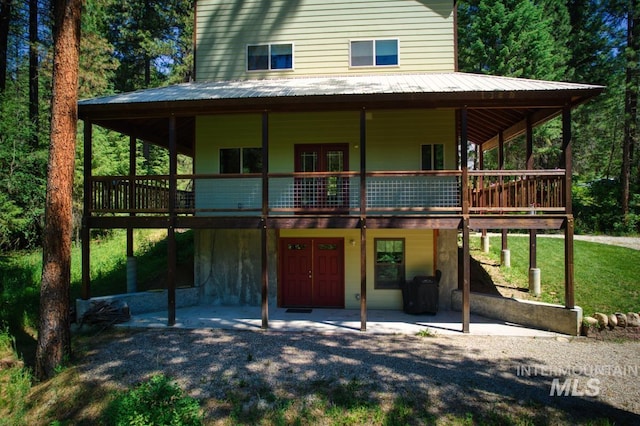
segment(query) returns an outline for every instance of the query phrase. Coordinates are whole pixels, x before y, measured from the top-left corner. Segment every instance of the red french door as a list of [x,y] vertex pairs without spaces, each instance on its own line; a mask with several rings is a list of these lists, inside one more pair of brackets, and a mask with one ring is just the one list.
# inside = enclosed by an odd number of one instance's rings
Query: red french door
[[309,212],[318,211],[328,211],[343,210],[348,208],[349,197],[348,184],[348,178],[329,174],[333,172],[337,173],[348,171],[348,144],[297,144],[295,148],[295,172],[306,173],[323,173],[317,177],[311,176],[300,177],[295,179],[295,192],[296,208]]
[[344,307],[344,240],[340,238],[282,238],[280,242],[280,273],[281,303],[283,307]]

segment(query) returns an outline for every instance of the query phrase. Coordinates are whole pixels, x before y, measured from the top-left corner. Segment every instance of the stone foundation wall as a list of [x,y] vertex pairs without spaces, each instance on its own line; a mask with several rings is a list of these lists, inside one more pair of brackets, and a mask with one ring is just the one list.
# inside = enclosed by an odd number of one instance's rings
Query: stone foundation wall
[[[259,306],[261,302],[262,282],[261,241],[261,230],[233,229],[216,229],[214,230],[197,230],[194,234],[194,283],[201,291],[201,303],[216,305],[241,306],[245,305]],[[277,247],[275,231],[269,231],[268,246],[269,300],[274,303],[277,297]]]

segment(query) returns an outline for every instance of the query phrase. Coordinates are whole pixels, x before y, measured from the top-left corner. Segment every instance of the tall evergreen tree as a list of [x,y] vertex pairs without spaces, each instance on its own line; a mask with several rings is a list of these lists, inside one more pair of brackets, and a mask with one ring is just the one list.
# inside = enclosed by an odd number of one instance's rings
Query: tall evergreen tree
[[458,28],[459,50],[459,64],[461,71],[492,74],[516,77],[548,79],[558,79],[564,77],[566,66],[562,58],[557,55],[559,49],[553,37],[553,21],[545,15],[543,9],[530,0],[468,0],[459,2],[459,23]]
[[8,45],[12,6],[13,0],[0,0],[0,92],[4,91],[6,87],[8,60]]
[[36,355],[35,375],[40,379],[52,378],[56,368],[71,354],[70,327],[70,281],[72,218],[72,196],[77,118],[78,80],[81,17],[83,0],[53,0],[54,31],[54,56],[50,146],[48,170],[42,276],[40,299],[40,317]]
[[160,86],[167,83],[172,69],[188,61],[191,49],[187,50],[182,38],[193,26],[192,19],[184,19],[191,16],[194,5],[194,0],[133,0],[125,2],[113,2],[109,7],[110,24],[108,31],[108,39],[115,48],[115,54],[121,64],[116,74],[115,87],[116,91],[129,91],[143,88]]

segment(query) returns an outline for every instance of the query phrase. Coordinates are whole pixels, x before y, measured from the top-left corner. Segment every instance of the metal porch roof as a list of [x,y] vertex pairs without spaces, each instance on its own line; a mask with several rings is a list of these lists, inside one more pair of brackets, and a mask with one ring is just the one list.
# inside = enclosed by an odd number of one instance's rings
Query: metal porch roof
[[203,115],[228,112],[324,110],[339,109],[468,108],[469,140],[473,143],[494,145],[496,135],[503,130],[509,138],[521,133],[522,122],[530,115],[534,124],[542,122],[558,114],[562,107],[579,104],[600,93],[605,88],[601,86],[492,76],[454,72],[455,73],[391,74],[308,77],[277,79],[224,81],[188,83],[84,100],[78,102],[80,118],[91,121],[99,125],[127,133],[136,128],[137,137],[161,144],[167,144],[162,124],[172,115],[178,117],[179,127],[183,131],[178,140],[183,152],[188,153],[192,147],[193,117]]

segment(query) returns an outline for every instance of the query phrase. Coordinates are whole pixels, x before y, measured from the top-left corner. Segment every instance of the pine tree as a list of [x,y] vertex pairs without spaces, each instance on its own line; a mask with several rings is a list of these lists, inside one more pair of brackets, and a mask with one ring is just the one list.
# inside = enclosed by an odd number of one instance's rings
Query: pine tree
[[70,278],[72,219],[72,194],[74,171],[74,161],[77,119],[77,101],[81,16],[83,0],[54,0],[53,5],[54,29],[54,57],[50,147],[47,186],[45,227],[43,245],[43,261],[40,300],[40,320],[38,330],[35,371],[36,377],[42,380],[53,376],[56,368],[69,358],[71,352],[70,319]]

